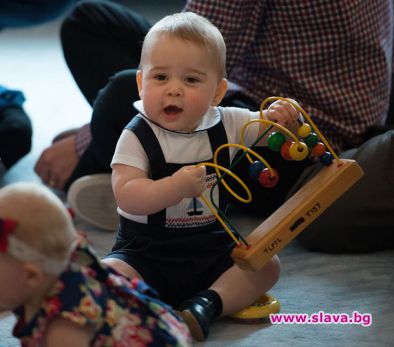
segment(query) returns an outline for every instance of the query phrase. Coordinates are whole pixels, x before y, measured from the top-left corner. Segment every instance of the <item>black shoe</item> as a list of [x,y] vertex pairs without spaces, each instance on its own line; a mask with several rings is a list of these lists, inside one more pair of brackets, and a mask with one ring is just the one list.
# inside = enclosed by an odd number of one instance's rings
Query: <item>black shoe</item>
[[186,323],[191,333],[193,338],[198,341],[204,341],[207,337],[209,333],[210,327],[213,321],[216,317],[216,309],[213,304],[210,300],[204,297],[199,296],[195,296],[194,298],[187,300],[180,305],[179,310],[181,316]]

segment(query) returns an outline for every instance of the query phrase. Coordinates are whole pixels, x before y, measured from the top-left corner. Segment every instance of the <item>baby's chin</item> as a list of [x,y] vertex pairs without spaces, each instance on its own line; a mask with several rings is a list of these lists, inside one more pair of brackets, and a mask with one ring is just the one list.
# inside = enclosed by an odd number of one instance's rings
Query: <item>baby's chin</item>
[[158,124],[161,126],[161,127],[171,131],[185,133],[189,133],[193,132],[194,129],[191,129],[188,127],[180,125],[178,122],[174,121],[167,121],[165,122],[163,121]]

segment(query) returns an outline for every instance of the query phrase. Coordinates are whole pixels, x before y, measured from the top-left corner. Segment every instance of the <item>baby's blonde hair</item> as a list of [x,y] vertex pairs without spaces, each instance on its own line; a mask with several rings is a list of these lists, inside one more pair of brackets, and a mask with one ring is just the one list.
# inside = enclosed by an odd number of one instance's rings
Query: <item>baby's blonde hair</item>
[[63,261],[69,254],[71,245],[76,238],[76,231],[74,228],[71,217],[60,199],[45,186],[34,183],[20,183],[9,184],[0,190],[0,218],[8,218],[16,221],[17,225],[13,235],[40,253],[50,258]]
[[226,77],[226,48],[224,40],[219,30],[207,19],[192,12],[183,12],[170,15],[165,17],[156,23],[149,31],[145,37],[142,49],[140,66],[143,66],[143,60],[147,53],[149,40],[158,35],[167,35],[191,42],[204,47],[213,59],[213,63],[216,67],[220,78]]

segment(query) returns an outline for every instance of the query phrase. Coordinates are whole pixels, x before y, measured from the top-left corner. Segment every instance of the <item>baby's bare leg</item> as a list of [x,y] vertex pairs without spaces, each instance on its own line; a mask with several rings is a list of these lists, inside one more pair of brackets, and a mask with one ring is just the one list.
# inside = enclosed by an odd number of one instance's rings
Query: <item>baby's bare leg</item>
[[280,262],[278,257],[274,256],[271,260],[258,271],[252,271],[244,270],[235,265],[222,274],[209,289],[213,290],[218,293],[222,300],[223,306],[222,316],[230,315],[242,309],[251,304],[273,287],[279,279],[280,271]]
[[113,268],[118,272],[123,275],[129,278],[137,277],[141,279],[142,279],[142,276],[132,267],[125,262],[119,259],[115,258],[106,258],[102,260],[103,263]]

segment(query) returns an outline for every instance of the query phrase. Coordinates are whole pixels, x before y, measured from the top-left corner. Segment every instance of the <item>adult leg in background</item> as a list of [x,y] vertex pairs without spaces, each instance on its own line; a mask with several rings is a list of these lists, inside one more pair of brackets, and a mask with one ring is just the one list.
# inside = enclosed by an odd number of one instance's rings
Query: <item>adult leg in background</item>
[[139,98],[136,82],[136,69],[126,70],[116,74],[105,87],[99,93],[94,106],[91,123],[91,130],[92,138],[90,143],[83,155],[81,157],[73,173],[66,183],[65,190],[78,178],[87,175],[98,173],[111,173],[110,163],[119,137],[122,131],[127,124],[136,113],[132,106],[133,102]]
[[66,62],[78,86],[88,102],[92,105],[100,89],[104,88],[108,82],[110,77],[116,73],[126,69],[134,69],[138,67],[140,59],[140,54],[143,40],[151,25],[145,18],[123,6],[105,1],[89,1],[80,2],[62,24],[61,33],[62,46]]
[[[394,130],[390,130],[367,141],[358,148],[343,152],[339,157],[356,160],[364,171],[364,176],[321,215],[305,230],[297,237],[298,241],[309,250],[336,253],[351,252],[349,253],[370,252],[386,249],[394,248],[394,146]],[[318,170],[317,166],[304,172],[303,178],[299,180],[295,186],[295,191]]]
[[[132,102],[138,98],[135,77],[132,72],[129,79],[122,74],[109,82],[110,78],[119,71],[138,68],[141,46],[144,36],[149,29],[150,25],[142,16],[120,5],[103,1],[85,1],[78,4],[65,20],[61,29],[61,36],[65,59],[76,81],[87,101],[92,105],[97,96],[99,90],[103,88],[101,101],[94,111],[91,120],[92,127],[70,133],[67,138],[63,138],[44,150],[37,162],[35,169],[44,182],[48,183],[48,178],[56,183],[55,188],[67,190],[72,182],[79,177],[94,173],[110,172],[109,164],[118,138],[123,127],[132,116]],[[94,138],[86,150],[78,150],[80,157],[75,156],[76,149],[80,147],[77,139],[82,138],[83,142],[90,143],[90,129]],[[75,159],[64,168],[65,160],[62,153],[74,153]],[[106,139],[101,136],[105,131]],[[116,115],[117,119],[112,119]]]

